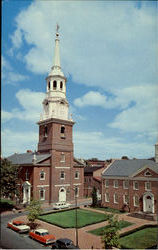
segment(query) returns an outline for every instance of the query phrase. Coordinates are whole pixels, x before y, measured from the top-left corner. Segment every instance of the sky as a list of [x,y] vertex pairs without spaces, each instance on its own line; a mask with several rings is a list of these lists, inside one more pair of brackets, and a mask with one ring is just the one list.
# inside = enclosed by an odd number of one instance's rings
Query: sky
[[62,70],[67,78],[67,97],[75,124],[73,130],[74,156],[78,158],[97,158],[102,160],[127,156],[131,158],[149,158],[154,156],[154,146],[158,139],[158,87],[157,80],[158,30],[157,1],[58,1],[50,0],[30,1],[2,0],[2,55],[1,59],[2,65],[2,122],[1,127],[2,143],[2,157],[6,157],[14,153],[24,153],[29,149],[33,151],[37,150],[38,136],[38,123],[42,109],[42,104],[46,91],[46,78],[53,64],[56,23],[60,25],[60,57]]

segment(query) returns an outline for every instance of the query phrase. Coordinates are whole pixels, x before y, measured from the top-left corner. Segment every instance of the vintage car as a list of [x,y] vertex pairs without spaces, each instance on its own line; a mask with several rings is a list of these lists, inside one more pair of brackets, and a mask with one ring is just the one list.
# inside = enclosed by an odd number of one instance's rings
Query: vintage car
[[8,222],[7,227],[12,229],[20,233],[25,233],[29,231],[30,229],[30,227],[26,225],[23,221],[18,220],[14,220],[10,222]]
[[58,202],[54,204],[53,205],[53,209],[57,209],[55,210],[60,209],[69,208],[70,206],[70,204],[65,202]]
[[59,239],[55,242],[52,244],[52,249],[80,249],[74,245],[73,241],[67,238],[61,238]]
[[33,239],[39,241],[39,242],[47,245],[53,243],[55,240],[55,236],[51,234],[49,234],[48,230],[44,229],[37,229],[29,232],[29,236]]

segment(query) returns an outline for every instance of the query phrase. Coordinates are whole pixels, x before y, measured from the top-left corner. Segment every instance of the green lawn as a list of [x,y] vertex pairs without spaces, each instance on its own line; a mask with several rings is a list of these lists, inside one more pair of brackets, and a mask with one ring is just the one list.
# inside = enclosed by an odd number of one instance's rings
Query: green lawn
[[[93,230],[89,231],[88,232],[98,236],[100,236],[104,233],[102,232],[110,227],[107,225],[108,226],[98,228]],[[131,223],[127,221],[122,220],[118,223],[120,223],[120,229],[127,227],[133,224],[134,223]]]
[[125,213],[125,211],[121,211],[117,209],[106,207],[90,207],[97,210],[99,210],[107,212],[120,214]]
[[154,227],[149,227],[130,234],[119,239],[122,248],[142,249],[150,248],[155,245],[157,244],[158,230],[158,228]]
[[[64,228],[73,228],[76,226],[75,221],[75,208],[74,210],[70,210],[46,215],[39,216],[39,219],[55,225],[60,226]],[[105,221],[108,219],[108,215],[90,211],[82,209],[77,209],[78,223],[78,228],[84,227],[84,226],[96,223],[103,221]]]

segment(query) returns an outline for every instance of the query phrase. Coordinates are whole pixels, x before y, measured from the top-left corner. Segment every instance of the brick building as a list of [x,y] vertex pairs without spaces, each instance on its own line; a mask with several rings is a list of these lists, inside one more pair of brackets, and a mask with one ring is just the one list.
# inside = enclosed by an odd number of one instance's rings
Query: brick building
[[121,210],[124,210],[132,212],[137,212],[154,213],[158,212],[158,151],[158,143],[155,146],[155,161],[149,160],[140,159],[126,160],[116,160],[108,166],[108,167],[102,174],[102,206],[114,208]]
[[38,123],[39,127],[39,139],[37,152],[33,153],[29,151],[23,154],[15,154],[7,158],[14,164],[18,164],[20,168],[20,175],[19,177],[20,181],[19,185],[21,192],[21,198],[23,203],[29,202],[31,198],[38,199],[47,203],[52,203],[58,201],[69,201],[74,200],[74,188],[77,187],[78,192],[77,196],[82,199],[83,195],[84,171],[84,164],[73,157],[73,128],[74,122],[69,114],[69,105],[66,96],[66,82],[67,80],[61,69],[60,62],[58,25],[57,27],[55,43],[54,63],[49,74],[46,79],[46,95],[43,101],[43,112]]

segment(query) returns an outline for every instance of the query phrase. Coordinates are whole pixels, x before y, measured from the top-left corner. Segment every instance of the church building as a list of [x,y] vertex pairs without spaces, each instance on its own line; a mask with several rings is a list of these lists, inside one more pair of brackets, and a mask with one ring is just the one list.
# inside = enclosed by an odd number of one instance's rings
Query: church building
[[7,158],[14,164],[19,165],[19,184],[22,203],[29,203],[32,198],[37,199],[50,204],[59,201],[70,201],[74,200],[75,194],[74,190],[77,189],[77,194],[78,198],[83,198],[84,170],[84,166],[82,162],[74,158],[73,149],[73,128],[74,122],[69,114],[69,104],[66,95],[66,84],[67,80],[62,71],[60,63],[59,40],[58,24],[57,26],[55,44],[54,62],[50,72],[46,78],[46,94],[42,104],[43,104],[43,113],[38,121],[39,131],[39,139],[37,152],[26,151],[28,152],[21,154],[16,153]]

